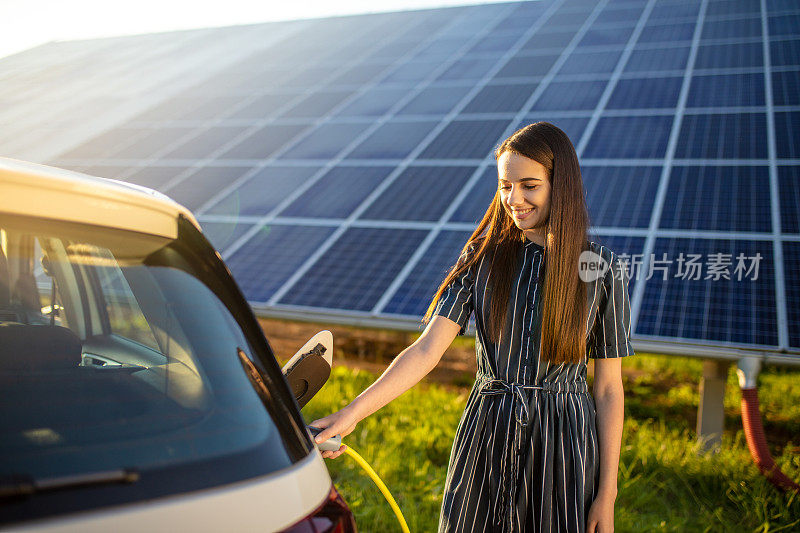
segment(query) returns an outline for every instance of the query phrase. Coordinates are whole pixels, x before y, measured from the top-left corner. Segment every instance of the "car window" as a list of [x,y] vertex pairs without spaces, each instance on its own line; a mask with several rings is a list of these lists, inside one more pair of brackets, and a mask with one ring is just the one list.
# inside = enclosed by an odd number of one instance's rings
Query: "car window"
[[[54,480],[98,472],[134,470],[152,478],[161,474],[167,480],[137,497],[152,497],[153,491],[181,491],[183,482],[209,485],[274,472],[293,464],[275,421],[243,369],[243,358],[251,358],[253,351],[237,320],[204,281],[195,275],[173,240],[128,232],[0,215],[0,448],[0,477],[7,479]],[[186,474],[175,475],[179,468],[188,469]],[[91,507],[93,502],[84,500],[81,505]],[[201,479],[190,472],[203,472]]]

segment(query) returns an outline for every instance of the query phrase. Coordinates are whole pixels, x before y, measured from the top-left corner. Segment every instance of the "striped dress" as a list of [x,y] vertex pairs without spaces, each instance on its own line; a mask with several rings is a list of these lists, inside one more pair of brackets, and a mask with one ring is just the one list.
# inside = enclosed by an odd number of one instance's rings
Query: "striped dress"
[[581,363],[553,365],[539,360],[541,280],[544,274],[544,247],[526,239],[519,249],[519,259],[511,291],[506,325],[499,344],[490,342],[486,333],[489,309],[487,290],[490,262],[485,258],[451,283],[436,306],[435,313],[458,323],[463,335],[471,314],[475,312],[477,374],[456,432],[450,456],[437,532],[585,532],[588,513],[599,481],[599,449],[595,418],[595,404],[586,382],[588,357],[601,358],[622,357],[634,354],[630,340],[630,308],[627,271],[617,255],[609,249],[591,241],[588,248],[602,258],[608,268],[593,281],[587,281],[588,316],[587,357]]

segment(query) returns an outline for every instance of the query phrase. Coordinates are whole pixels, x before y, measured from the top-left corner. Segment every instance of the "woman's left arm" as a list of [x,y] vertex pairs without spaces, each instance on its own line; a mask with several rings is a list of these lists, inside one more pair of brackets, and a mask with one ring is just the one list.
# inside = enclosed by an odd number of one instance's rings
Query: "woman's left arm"
[[587,519],[587,533],[611,533],[614,529],[614,506],[617,495],[617,479],[624,413],[624,394],[621,373],[621,357],[594,359],[594,379],[593,392],[596,408],[596,423],[599,442],[600,468],[598,489]]

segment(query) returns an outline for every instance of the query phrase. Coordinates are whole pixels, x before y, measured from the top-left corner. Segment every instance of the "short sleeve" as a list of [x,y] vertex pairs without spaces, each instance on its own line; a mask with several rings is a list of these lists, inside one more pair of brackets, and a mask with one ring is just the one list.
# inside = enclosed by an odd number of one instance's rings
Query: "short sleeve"
[[[461,327],[458,335],[464,335],[473,309],[473,296],[474,279],[473,274],[474,266],[466,270],[452,280],[443,293],[436,306],[433,315],[438,315],[449,319],[456,323]],[[464,256],[459,258],[459,264],[464,258]]]
[[629,356],[634,354],[630,336],[630,321],[631,309],[628,290],[629,275],[618,256],[612,254],[610,266],[603,279],[603,287],[597,312],[597,317],[589,339],[591,358],[616,358]]

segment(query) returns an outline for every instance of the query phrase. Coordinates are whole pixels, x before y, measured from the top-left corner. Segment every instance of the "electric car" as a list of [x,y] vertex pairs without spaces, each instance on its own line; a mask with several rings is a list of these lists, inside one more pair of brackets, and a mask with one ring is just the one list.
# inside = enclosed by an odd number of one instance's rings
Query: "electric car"
[[134,530],[356,532],[354,517],[335,488],[302,416],[296,396],[282,372],[257,321],[232,276],[187,209],[158,192],[126,183],[8,159],[0,159],[0,486],[0,528],[35,531],[127,531]]

